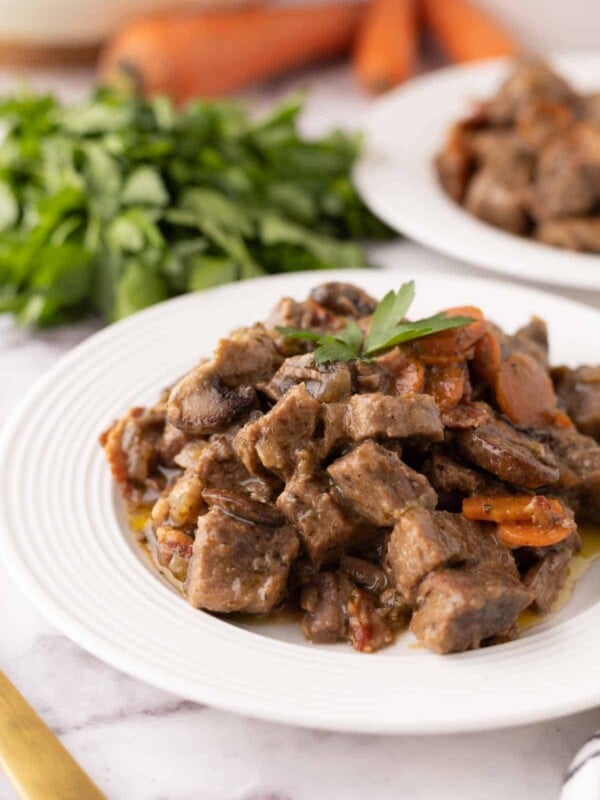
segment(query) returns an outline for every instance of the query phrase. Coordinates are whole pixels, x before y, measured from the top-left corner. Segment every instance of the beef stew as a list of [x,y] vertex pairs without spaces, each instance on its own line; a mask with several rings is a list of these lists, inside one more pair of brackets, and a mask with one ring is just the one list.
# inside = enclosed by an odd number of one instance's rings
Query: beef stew
[[[518,636],[517,618],[524,609],[549,614],[568,577],[569,562],[581,545],[577,521],[600,521],[600,403],[596,402],[598,367],[549,367],[546,327],[538,317],[514,335],[505,334],[476,308],[458,317],[455,308],[428,321],[407,322],[404,311],[386,345],[374,344],[375,354],[365,355],[366,345],[382,327],[381,307],[361,289],[342,283],[315,288],[306,301],[283,299],[269,321],[243,329],[220,341],[213,357],[192,368],[151,408],[133,408],[100,436],[108,463],[131,512],[152,506],[145,534],[157,564],[178,582],[191,605],[218,614],[271,615],[286,607],[300,613],[302,631],[313,643],[347,641],[360,652],[372,652],[391,643],[407,623],[420,643],[440,654],[505,642]],[[301,330],[281,327],[280,310],[293,308]],[[332,334],[342,349],[324,352],[320,337]]]

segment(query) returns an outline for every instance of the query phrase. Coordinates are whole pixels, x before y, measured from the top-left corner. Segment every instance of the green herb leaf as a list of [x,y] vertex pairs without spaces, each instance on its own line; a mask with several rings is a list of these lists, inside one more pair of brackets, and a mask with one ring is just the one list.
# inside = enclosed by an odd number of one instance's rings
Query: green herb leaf
[[414,280],[402,285],[398,292],[389,291],[376,308],[372,318],[365,344],[365,352],[373,352],[383,346],[394,334],[394,330],[404,318],[414,299],[415,291]]
[[337,339],[330,337],[323,337],[322,341],[318,348],[314,351],[314,358],[316,363],[320,364],[337,361],[351,361],[357,359],[357,353],[353,347]]
[[366,355],[374,355],[384,350],[408,341],[428,336],[432,334],[460,327],[467,325],[474,320],[470,317],[463,316],[449,317],[442,312],[431,317],[411,322],[404,323],[396,326],[391,335],[384,343],[365,352]]
[[14,194],[9,185],[4,182],[0,182],[0,231],[7,229],[14,225],[18,218],[19,210],[18,204]]
[[[101,88],[70,107],[63,106],[55,98],[29,91],[0,101],[0,311],[10,311],[29,324],[51,325],[97,310],[109,321],[177,293],[264,274],[310,269],[367,266],[359,240],[389,236],[391,232],[366,209],[352,184],[351,171],[359,150],[358,137],[338,132],[317,140],[305,140],[298,130],[303,98],[294,96],[255,122],[243,106],[227,102],[197,101],[180,110],[165,98],[144,99],[129,91]],[[47,263],[57,263],[55,283],[50,291]],[[73,247],[71,266],[64,262],[63,246]],[[348,331],[348,347],[356,348],[357,331]]]
[[356,321],[350,320],[343,331],[323,334],[314,331],[278,326],[277,331],[289,339],[313,341],[319,345],[314,352],[315,362],[320,363],[337,360],[346,361],[358,359],[368,361],[371,357],[400,344],[446,330],[457,328],[473,322],[472,318],[465,316],[448,317],[444,312],[413,322],[401,322],[413,300],[415,292],[414,280],[402,285],[398,292],[390,291],[376,307],[363,346],[363,333]]
[[167,286],[161,276],[149,272],[141,261],[130,261],[117,282],[114,315],[115,319],[120,319],[153,304],[165,299],[168,295]]
[[355,320],[350,320],[343,330],[332,335],[335,339],[351,348],[355,353],[360,354],[361,347],[363,339],[363,332]]
[[146,205],[162,207],[168,204],[169,200],[169,196],[163,181],[158,171],[152,167],[146,166],[141,166],[134,170],[128,177],[124,185],[121,198],[121,202],[126,205]]
[[277,326],[276,330],[287,339],[294,340],[314,341],[318,342],[325,338],[334,338],[306,329],[298,329],[282,326]]

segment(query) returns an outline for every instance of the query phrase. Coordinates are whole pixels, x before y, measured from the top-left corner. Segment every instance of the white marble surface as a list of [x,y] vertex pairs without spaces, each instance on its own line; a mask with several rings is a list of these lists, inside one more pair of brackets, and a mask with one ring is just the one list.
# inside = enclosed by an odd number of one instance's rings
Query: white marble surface
[[[12,679],[111,800],[362,800],[366,795],[381,800],[506,800],[549,800],[558,796],[561,778],[574,753],[600,723],[600,709],[553,722],[498,732],[447,737],[386,737],[347,735],[295,729],[241,717],[182,701],[125,676],[87,654],[55,630],[13,584],[4,566],[0,564],[0,667]],[[0,427],[27,388],[65,352],[93,331],[92,323],[33,336],[13,329],[7,320],[0,320]],[[346,70],[335,68],[272,86],[251,98],[262,106],[294,84],[309,83],[313,88],[306,119],[307,130],[318,131],[334,123],[358,126],[368,102],[355,92]],[[458,269],[471,275],[478,272],[406,243],[400,243],[378,251],[379,260],[393,268],[395,247],[408,248],[414,259],[415,276],[424,269]],[[86,74],[65,81],[61,74],[43,74],[34,82],[79,91],[87,82]],[[600,307],[600,297],[576,292],[563,293]],[[0,774],[0,800],[13,800],[13,793]],[[12,78],[0,74],[0,91],[9,86]]]

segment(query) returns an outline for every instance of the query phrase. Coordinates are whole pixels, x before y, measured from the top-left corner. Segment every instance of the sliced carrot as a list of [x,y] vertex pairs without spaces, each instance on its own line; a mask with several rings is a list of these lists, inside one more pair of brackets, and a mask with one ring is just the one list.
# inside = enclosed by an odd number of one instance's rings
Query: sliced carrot
[[425,386],[425,393],[432,395],[441,412],[444,412],[458,405],[465,393],[467,378],[466,364],[456,361],[447,365],[431,366],[428,371]]
[[396,347],[376,359],[377,363],[383,365],[395,378],[395,394],[400,395],[422,392],[425,384],[425,370],[424,366],[419,359],[401,349],[402,348]]
[[557,411],[557,400],[551,379],[542,365],[525,353],[517,352],[508,357],[502,364],[496,376],[495,387],[496,400],[500,410],[515,424],[537,426],[546,425],[555,418]]
[[338,1],[322,5],[272,6],[209,11],[172,10],[143,17],[124,25],[103,51],[100,62],[100,76],[103,81],[121,83],[124,77],[133,80],[145,94],[165,93],[181,104],[194,97],[218,97],[235,92],[252,83],[321,59],[331,58],[347,52],[353,44],[363,12],[362,3]]
[[568,537],[576,527],[572,521],[570,525],[560,525],[550,528],[546,528],[527,523],[516,524],[512,523],[505,523],[498,525],[497,534],[498,538],[502,544],[509,548],[530,547],[546,547],[559,543]]
[[471,362],[474,375],[489,384],[493,385],[497,373],[501,365],[501,349],[500,342],[498,337],[490,326],[474,346],[474,353],[472,362]]
[[471,306],[449,308],[445,312],[448,317],[463,316],[473,318],[473,322],[467,325],[428,336],[415,342],[415,348],[425,364],[442,364],[464,359],[466,355],[486,331],[486,324],[482,312],[479,308]]
[[414,68],[418,45],[416,0],[370,0],[367,6],[364,19],[360,28],[354,53],[354,71],[359,82],[367,91],[382,92],[400,83],[410,76]]
[[518,49],[517,44],[511,35],[497,22],[490,17],[479,5],[476,7],[466,0],[421,0],[421,6],[426,23],[433,35],[453,61],[460,62],[515,55]]
[[564,523],[570,517],[563,505],[557,499],[539,495],[500,495],[496,496],[475,496],[464,498],[462,512],[466,519],[502,523],[525,523],[547,528],[551,528]]
[[575,425],[569,416],[564,412],[560,410],[557,410],[552,420],[552,424],[558,427],[566,429],[574,429]]

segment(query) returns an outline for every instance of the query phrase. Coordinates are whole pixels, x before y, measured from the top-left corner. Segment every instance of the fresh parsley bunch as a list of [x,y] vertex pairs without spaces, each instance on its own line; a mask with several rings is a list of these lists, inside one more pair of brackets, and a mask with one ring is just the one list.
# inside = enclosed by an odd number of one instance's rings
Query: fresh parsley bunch
[[102,88],[76,106],[64,107],[53,97],[28,92],[0,102],[0,121],[7,133],[0,147],[0,311],[12,312],[20,323],[42,326],[62,322],[95,310],[111,321],[177,294],[271,272],[362,266],[366,263],[363,251],[353,240],[386,237],[390,232],[361,204],[349,176],[358,151],[358,139],[338,132],[316,141],[305,141],[298,132],[299,98],[291,99],[256,123],[237,104],[200,101],[178,111],[164,98],[145,100]]
[[349,321],[343,330],[328,335],[308,330],[281,326],[276,329],[286,338],[316,342],[317,346],[314,352],[315,363],[320,364],[336,361],[370,360],[374,357],[400,344],[436,333],[464,326],[474,321],[470,316],[448,316],[443,312],[415,321],[406,321],[405,316],[414,300],[415,292],[414,280],[402,285],[398,292],[390,291],[376,307],[365,336],[355,320]]

